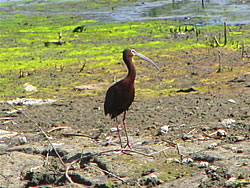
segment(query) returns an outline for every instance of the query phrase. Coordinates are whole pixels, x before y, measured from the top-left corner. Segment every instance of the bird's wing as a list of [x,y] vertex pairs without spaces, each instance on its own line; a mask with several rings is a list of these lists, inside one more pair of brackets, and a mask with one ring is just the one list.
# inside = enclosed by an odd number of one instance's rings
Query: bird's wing
[[104,106],[105,115],[113,113],[112,112],[113,107],[114,109],[114,102],[116,101],[114,101],[116,97],[115,96],[114,87],[112,86],[107,90],[106,94]]

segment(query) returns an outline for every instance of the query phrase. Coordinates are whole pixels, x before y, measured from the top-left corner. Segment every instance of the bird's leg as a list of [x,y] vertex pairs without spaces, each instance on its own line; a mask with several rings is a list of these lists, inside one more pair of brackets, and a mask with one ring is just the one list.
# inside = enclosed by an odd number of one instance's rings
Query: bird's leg
[[126,111],[124,112],[123,123],[126,135],[127,141],[127,143],[124,148],[129,147],[131,150],[132,146],[130,144],[128,135],[127,130],[127,128],[126,123],[127,125],[126,120]]
[[119,137],[121,148],[122,149],[123,148],[121,136],[120,131],[119,124],[120,124],[116,116],[115,121],[116,119],[116,124],[117,130]]

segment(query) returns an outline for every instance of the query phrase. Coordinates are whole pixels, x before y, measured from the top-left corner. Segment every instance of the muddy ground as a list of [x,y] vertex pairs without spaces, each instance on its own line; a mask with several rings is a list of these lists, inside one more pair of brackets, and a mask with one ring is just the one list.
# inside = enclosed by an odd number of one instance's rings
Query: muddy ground
[[[1,130],[9,131],[1,133],[0,142],[0,187],[27,187],[31,186],[48,187],[60,186],[69,187],[191,187],[247,187],[249,183],[249,103],[249,89],[250,85],[249,62],[247,57],[248,49],[246,49],[245,58],[242,59],[241,50],[236,51],[226,48],[209,48],[173,52],[167,57],[162,53],[149,56],[155,60],[162,69],[159,73],[148,65],[146,69],[142,67],[145,63],[136,59],[138,70],[136,88],[138,88],[135,100],[127,114],[127,118],[129,137],[132,144],[132,150],[124,153],[117,151],[109,151],[120,147],[117,132],[112,131],[116,124],[104,115],[103,106],[106,89],[112,84],[114,74],[103,74],[110,80],[109,84],[99,77],[94,84],[83,83],[81,89],[71,88],[65,96],[59,93],[53,98],[54,102],[40,105],[25,105],[22,100],[10,104],[3,100],[0,105],[0,116]],[[62,165],[40,128],[44,130],[66,164],[70,167],[68,173],[72,183],[65,176],[66,167]],[[124,64],[113,65],[114,69],[125,71]],[[147,92],[142,88],[149,88],[162,91],[156,93]],[[54,69],[38,73],[41,74],[55,74]],[[221,68],[218,72],[218,52],[221,56]],[[65,70],[64,75],[75,75],[75,72]],[[24,93],[20,99],[24,100],[29,96]],[[97,69],[90,70],[95,73],[104,69]],[[124,133],[122,138],[125,144],[126,140]],[[146,77],[148,81],[139,81]],[[171,88],[180,88],[177,90],[171,91]],[[124,74],[114,79],[123,78]],[[57,77],[63,76],[59,71]],[[80,95],[87,92],[91,94]],[[175,80],[170,82],[165,80]]]

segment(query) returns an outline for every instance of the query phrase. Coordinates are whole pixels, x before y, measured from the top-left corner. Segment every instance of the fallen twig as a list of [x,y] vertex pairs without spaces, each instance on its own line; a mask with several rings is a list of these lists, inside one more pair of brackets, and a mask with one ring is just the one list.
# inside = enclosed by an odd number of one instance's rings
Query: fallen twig
[[166,157],[165,151],[171,147],[168,147],[163,149],[162,150],[150,153],[149,155],[152,156],[159,153],[163,152]]
[[174,142],[169,140],[163,139],[162,140],[172,145],[176,146],[177,144]]
[[178,144],[174,142],[169,140],[163,139],[163,141],[168,142],[168,143],[173,145],[177,147],[177,151],[179,156],[180,156],[180,161],[182,165],[183,158],[183,155],[181,153],[180,148]]
[[85,137],[93,139],[95,139],[97,138],[84,134],[70,133],[62,133],[63,136],[67,137],[74,136]]
[[[50,145],[54,150],[62,165],[66,168],[65,173],[65,175],[68,181],[71,183],[73,182],[69,176],[67,175],[69,174],[66,174],[68,166],[66,166],[66,165],[63,161],[61,157],[54,146],[53,145],[51,141],[50,140],[50,139],[43,129],[36,123],[38,122],[36,122],[27,115],[24,111],[20,111],[20,113],[24,115],[27,118],[39,128],[39,129],[45,137],[49,143]],[[7,102],[5,102],[13,108],[17,110],[20,110],[12,104],[11,104]]]
[[108,174],[109,175],[121,181],[122,181],[122,182],[127,184],[127,182],[118,176],[106,170],[100,168],[92,165],[90,164],[84,164],[87,166],[91,168],[93,168],[97,170],[101,171]]
[[118,151],[125,152],[125,153],[128,152],[136,153],[141,155],[149,157],[154,157],[152,155],[143,153],[144,152],[141,152],[129,149],[112,149],[110,150],[102,151],[96,154],[97,155],[101,155],[105,153],[114,152]]
[[71,166],[70,164],[68,167],[67,165],[65,172],[65,176],[70,183],[73,184],[74,183],[68,174],[69,169]]
[[180,157],[180,161],[182,165],[183,158],[183,154],[182,156],[179,145],[177,143],[177,150]]

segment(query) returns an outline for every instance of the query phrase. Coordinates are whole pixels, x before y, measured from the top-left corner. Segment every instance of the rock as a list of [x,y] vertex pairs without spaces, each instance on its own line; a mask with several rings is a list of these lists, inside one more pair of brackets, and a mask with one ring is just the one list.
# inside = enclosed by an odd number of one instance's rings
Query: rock
[[24,136],[20,137],[18,137],[19,144],[22,145],[27,143],[27,138]]
[[216,143],[211,143],[208,147],[208,149],[213,149],[217,146],[219,145]]
[[237,77],[233,78],[234,79],[227,81],[230,82],[244,82],[248,81],[244,78]]
[[217,136],[222,137],[226,136],[226,131],[225,130],[221,130],[221,129],[217,131]]
[[225,186],[229,188],[236,187],[236,178],[235,177],[231,177],[229,180],[225,181]]
[[207,171],[207,174],[209,174],[209,172],[216,172],[218,168],[217,166],[212,166],[214,165],[210,166],[207,168],[208,173]]
[[25,83],[24,86],[26,88],[24,88],[26,92],[33,92],[37,91],[37,88],[34,86],[28,83]]
[[165,182],[163,182],[163,181],[159,179],[155,176],[151,176],[149,177],[145,177],[139,180],[140,185],[150,187],[155,187]]
[[143,171],[143,174],[142,172],[141,176],[145,176],[150,174],[156,171],[158,169],[152,168],[150,169],[149,169],[145,171]]
[[188,164],[193,162],[194,160],[190,158],[185,158],[185,160],[184,158],[182,162]]
[[234,124],[236,121],[232,119],[225,119],[221,122],[221,126],[222,125],[225,127],[230,128],[231,126],[230,125]]
[[182,138],[184,141],[187,140],[192,139],[194,137],[191,135],[183,135]]
[[175,92],[181,92],[188,93],[186,92],[198,91],[196,89],[192,88],[187,88],[183,89],[180,89]]
[[232,99],[227,100],[229,101],[227,102],[232,103],[236,104],[236,101]]
[[192,158],[194,161],[202,161],[213,162],[218,160],[222,160],[220,158],[208,155],[209,154],[202,154],[204,153],[198,154],[199,153],[195,154],[194,154]]
[[167,134],[169,126],[162,126],[160,129],[163,134]]
[[0,155],[4,154],[6,150],[8,147],[8,145],[6,144],[1,143],[0,146]]
[[156,136],[158,136],[163,135],[168,133],[169,127],[170,126],[163,126],[159,129],[158,129],[155,135]]
[[49,99],[34,99],[22,98],[19,98],[15,99],[11,101],[7,101],[7,103],[11,104],[20,105],[37,105],[50,104],[55,102],[55,100]]
[[184,124],[182,124],[178,126],[182,127],[186,127],[188,125]]
[[[115,127],[114,127],[109,130],[112,132],[117,132],[117,128]],[[121,131],[123,129],[119,127],[119,131]]]
[[199,168],[207,168],[209,165],[209,163],[207,162],[202,162],[199,164]]
[[242,136],[241,136],[232,136],[228,139],[231,139],[229,140],[233,142],[244,141],[246,138]]
[[232,151],[235,153],[243,153],[243,149],[239,149],[235,147],[232,147]]

